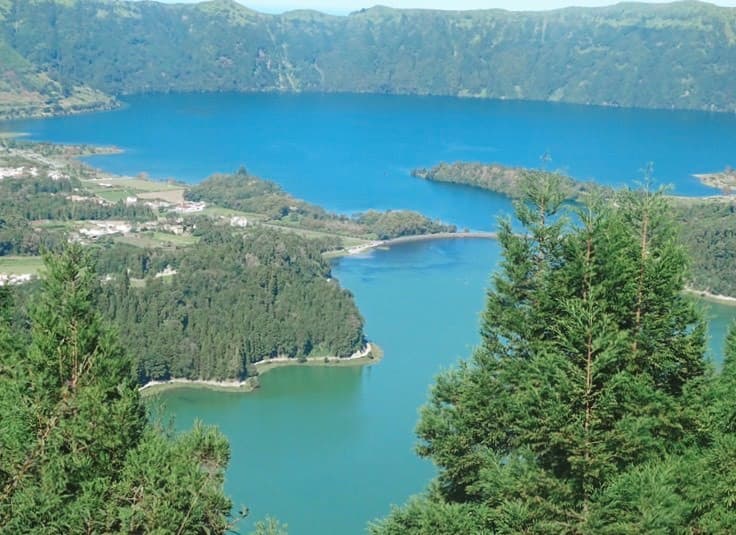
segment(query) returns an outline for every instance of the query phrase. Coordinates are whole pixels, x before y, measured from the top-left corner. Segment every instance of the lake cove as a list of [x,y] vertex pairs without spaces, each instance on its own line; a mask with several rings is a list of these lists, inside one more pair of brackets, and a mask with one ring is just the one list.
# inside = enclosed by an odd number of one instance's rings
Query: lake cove
[[[204,95],[135,96],[126,108],[116,112],[4,124],[6,130],[29,132],[31,139],[121,146],[123,154],[88,159],[95,165],[129,176],[139,173],[197,181],[216,171],[231,171],[244,164],[252,173],[274,180],[297,196],[343,213],[368,209],[411,208],[473,230],[495,230],[496,216],[511,213],[508,199],[471,188],[431,183],[410,176],[411,169],[443,161],[472,160],[536,167],[543,152],[552,154],[552,168],[562,168],[574,177],[609,184],[633,184],[647,161],[654,161],[657,176],[684,196],[713,193],[690,175],[721,170],[733,163],[736,140],[736,116],[689,112],[625,110],[550,104],[465,100],[444,98],[349,95]],[[369,520],[385,515],[392,503],[403,503],[409,495],[421,491],[434,473],[431,464],[414,456],[414,425],[435,374],[467,356],[478,341],[478,321],[490,275],[499,260],[497,243],[486,240],[438,240],[403,244],[336,260],[333,275],[354,294],[366,322],[366,335],[385,351],[381,364],[364,367],[290,367],[264,374],[259,390],[246,394],[186,388],[167,391],[153,397],[153,405],[162,405],[164,417],[175,416],[177,429],[189,428],[196,418],[220,426],[232,443],[232,458],[226,485],[236,504],[250,507],[251,517],[240,530],[246,532],[253,521],[270,514],[289,524],[292,534],[361,533]],[[736,310],[715,303],[710,305],[712,350],[719,359],[724,333]]]
[[[197,418],[219,425],[231,440],[233,458],[228,474],[227,488],[237,504],[245,504],[251,509],[253,521],[269,513],[288,523],[293,534],[361,533],[366,523],[420,490],[434,472],[432,466],[413,454],[415,424],[419,407],[425,400],[433,376],[470,354],[478,339],[478,323],[490,272],[499,260],[497,242],[482,240],[442,240],[411,243],[338,260],[333,273],[353,293],[366,320],[367,336],[379,341],[386,354],[378,366],[337,368],[289,367],[263,375],[259,391],[243,394],[186,389],[165,392],[158,398],[165,407],[165,415],[176,417],[176,428],[185,429]],[[736,314],[736,308],[709,304],[716,321],[710,324],[713,351],[720,351],[727,326]]]
[[260,390],[245,394],[215,392],[199,389],[171,390],[160,396],[168,415],[174,415],[179,428],[188,428],[196,418],[219,425],[232,441],[233,457],[226,486],[236,503],[249,506],[254,520],[271,513],[289,524],[293,534],[360,533],[368,521],[383,515],[391,503],[400,503],[408,496],[419,491],[433,473],[432,465],[413,455],[414,431],[418,410],[435,375],[469,353],[478,339],[478,314],[482,308],[489,271],[498,263],[498,244],[485,240],[443,240],[411,243],[340,260],[333,273],[353,292],[366,321],[366,334],[384,349],[384,358],[378,365],[361,368],[289,367],[263,375]]

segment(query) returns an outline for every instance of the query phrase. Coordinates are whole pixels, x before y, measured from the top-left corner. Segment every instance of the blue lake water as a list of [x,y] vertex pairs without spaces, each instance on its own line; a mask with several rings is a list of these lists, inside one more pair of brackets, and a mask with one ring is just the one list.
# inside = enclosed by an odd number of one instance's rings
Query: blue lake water
[[[550,168],[563,170],[576,177],[614,185],[635,184],[647,162],[654,162],[656,176],[684,196],[712,193],[690,175],[736,165],[736,116],[691,112],[628,110],[564,105],[437,98],[357,95],[273,95],[197,94],[130,97],[127,107],[116,112],[2,124],[0,130],[29,133],[31,139],[116,145],[126,150],[122,155],[91,158],[90,162],[109,171],[129,175],[140,173],[194,182],[218,171],[231,171],[243,165],[254,174],[274,180],[297,196],[340,212],[408,207],[469,229],[493,229],[497,215],[510,213],[510,203],[502,197],[470,188],[430,183],[409,176],[410,169],[443,161],[470,160],[537,167],[544,152],[552,155]],[[291,534],[360,533],[369,520],[386,514],[390,506],[423,489],[434,471],[431,465],[413,455],[413,427],[434,375],[468,354],[478,339],[478,319],[489,277],[499,258],[495,242],[450,240],[409,244],[338,261],[333,274],[353,292],[366,321],[366,335],[380,344],[386,353],[381,363],[364,369],[287,368],[264,375],[260,392],[245,395],[187,389],[166,392],[159,400],[184,429],[196,418],[219,425],[231,440],[233,454],[226,484],[236,503],[249,506],[254,520],[271,513],[289,524]],[[720,357],[723,335],[736,309],[715,305],[711,309],[711,349],[716,360]]]
[[550,168],[563,170],[575,177],[616,185],[636,183],[648,161],[654,163],[656,176],[663,183],[674,184],[676,192],[687,196],[712,192],[690,176],[694,173],[722,170],[726,165],[736,166],[736,115],[695,112],[634,110],[554,104],[425,97],[358,95],[293,95],[188,94],[131,97],[126,108],[114,112],[5,124],[6,130],[28,132],[33,139],[118,145],[126,151],[124,155],[90,158],[91,163],[111,171],[132,175],[143,171],[157,178],[172,177],[190,182],[198,181],[214,172],[232,171],[243,165],[254,174],[275,180],[298,197],[344,213],[369,209],[410,208],[474,230],[493,228],[496,214],[510,209],[507,201],[493,194],[449,185],[431,184],[409,176],[410,169],[446,161],[467,160],[539,167],[542,154],[551,154]]

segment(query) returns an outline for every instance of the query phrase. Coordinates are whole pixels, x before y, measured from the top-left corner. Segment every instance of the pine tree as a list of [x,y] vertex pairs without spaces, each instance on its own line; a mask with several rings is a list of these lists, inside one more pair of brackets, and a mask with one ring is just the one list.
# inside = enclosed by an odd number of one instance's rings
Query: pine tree
[[40,532],[67,533],[124,531],[135,532],[170,531],[182,533],[225,532],[231,502],[222,494],[223,473],[229,454],[226,440],[216,431],[199,429],[173,441],[150,427],[131,372],[130,363],[112,331],[104,324],[95,306],[99,285],[89,254],[78,246],[70,246],[59,256],[47,256],[43,287],[32,312],[30,347],[12,352],[2,346],[0,387],[0,531],[10,533]]
[[483,320],[482,343],[469,362],[439,377],[418,424],[419,454],[432,459],[439,468],[438,479],[429,494],[404,510],[395,511],[385,523],[374,527],[376,533],[394,532],[397,521],[407,532],[424,533],[439,517],[425,514],[434,504],[441,511],[466,511],[480,528],[493,532],[584,533],[590,531],[595,499],[621,474],[667,455],[686,450],[696,426],[688,391],[705,379],[703,323],[692,304],[681,295],[687,264],[666,216],[666,205],[661,192],[624,192],[614,203],[593,201],[575,211],[572,225],[558,215],[561,200],[556,185],[536,176],[529,194],[516,211],[527,232],[515,235],[509,222],[503,222],[500,235],[504,260],[489,295]]

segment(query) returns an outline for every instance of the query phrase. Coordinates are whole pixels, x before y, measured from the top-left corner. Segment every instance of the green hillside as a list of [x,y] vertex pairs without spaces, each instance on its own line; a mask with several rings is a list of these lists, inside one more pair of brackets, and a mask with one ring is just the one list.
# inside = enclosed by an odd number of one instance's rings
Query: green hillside
[[310,91],[448,95],[569,102],[619,106],[736,111],[736,10],[693,1],[661,5],[623,4],[605,8],[574,8],[544,12],[395,10],[378,6],[339,18],[305,10],[276,15],[260,14],[230,0],[218,0],[196,4],[170,4],[108,0],[3,0],[0,4],[0,56],[5,66],[2,76],[4,95],[29,95],[37,109],[43,102],[48,110],[67,100],[67,110],[105,100],[90,88],[110,95],[176,91]]

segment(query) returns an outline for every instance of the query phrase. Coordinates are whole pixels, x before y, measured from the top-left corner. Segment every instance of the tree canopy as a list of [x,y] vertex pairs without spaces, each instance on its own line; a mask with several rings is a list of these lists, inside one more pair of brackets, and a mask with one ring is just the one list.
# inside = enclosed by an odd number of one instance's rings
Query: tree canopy
[[223,533],[231,524],[231,502],[223,493],[224,470],[229,460],[229,444],[218,431],[197,425],[191,432],[173,436],[148,422],[131,369],[131,362],[115,334],[97,310],[96,295],[99,291],[99,280],[88,253],[78,246],[69,246],[61,255],[47,257],[43,288],[32,307],[29,344],[16,344],[8,289],[0,288],[0,499],[0,531],[7,533],[106,533],[110,532],[181,533]]
[[728,470],[734,443],[728,426],[733,422],[733,357],[736,335],[731,334],[724,372],[715,377],[704,357],[704,322],[694,303],[682,294],[688,263],[661,191],[622,191],[612,203],[591,201],[567,214],[561,213],[562,199],[554,177],[546,175],[528,183],[524,200],[517,204],[517,215],[525,232],[513,233],[510,221],[501,222],[502,266],[494,276],[482,322],[482,343],[467,362],[439,376],[418,422],[419,454],[435,462],[440,472],[427,491],[371,527],[372,533],[571,533],[714,532],[731,531],[736,523],[728,505],[733,471]]
[[295,234],[260,228],[234,232],[228,227],[208,226],[199,221],[200,243],[189,248],[171,251],[112,248],[104,253],[99,276],[111,278],[103,287],[99,300],[101,310],[118,327],[128,346],[140,382],[178,378],[217,380],[243,379],[254,372],[252,364],[273,357],[350,356],[364,347],[363,320],[352,296],[333,279],[329,262],[323,258],[319,240],[307,240]]

